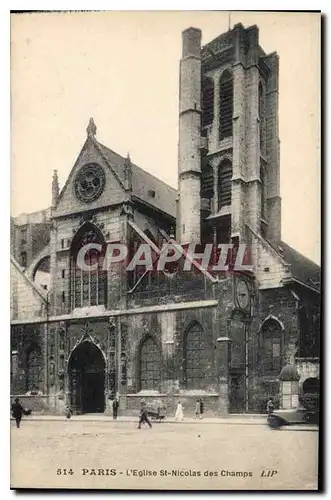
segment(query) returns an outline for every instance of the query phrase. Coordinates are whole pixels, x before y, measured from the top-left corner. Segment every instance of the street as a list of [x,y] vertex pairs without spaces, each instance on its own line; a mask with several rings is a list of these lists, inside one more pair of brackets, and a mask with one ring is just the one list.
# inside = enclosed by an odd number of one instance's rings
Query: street
[[138,430],[135,421],[119,422],[100,420],[95,421],[73,420],[36,421],[23,420],[19,430],[11,423],[11,487],[125,489],[206,489],[215,490],[238,489],[317,489],[317,478],[318,431],[310,428],[300,427],[271,430],[265,424],[204,422],[164,423],[154,423],[152,429],[146,427]]

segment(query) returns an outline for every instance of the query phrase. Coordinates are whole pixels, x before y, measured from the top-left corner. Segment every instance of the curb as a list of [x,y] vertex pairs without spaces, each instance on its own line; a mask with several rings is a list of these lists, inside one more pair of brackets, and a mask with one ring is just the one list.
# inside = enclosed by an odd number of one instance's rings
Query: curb
[[[198,425],[207,424],[224,426],[225,425],[237,425],[245,426],[249,425],[268,427],[266,420],[249,419],[245,420],[221,418],[218,421],[217,419],[211,420],[185,420],[181,422],[172,420],[168,420],[161,422],[152,421],[152,425],[173,424],[179,425],[192,424]],[[118,420],[114,421],[111,417],[109,420],[102,418],[94,418],[96,419],[88,418],[83,419],[72,417],[69,421],[64,417],[55,417],[51,418],[47,417],[38,417],[36,416],[31,418],[28,417],[24,419],[24,424],[28,422],[57,422],[64,423],[71,422],[75,423],[79,422],[94,423],[106,423],[110,424],[115,423],[135,425],[135,428],[138,422],[138,418],[134,420]],[[313,431],[317,432],[320,428],[316,425],[300,424],[289,426],[284,426],[283,430],[293,431],[297,430],[306,431]]]

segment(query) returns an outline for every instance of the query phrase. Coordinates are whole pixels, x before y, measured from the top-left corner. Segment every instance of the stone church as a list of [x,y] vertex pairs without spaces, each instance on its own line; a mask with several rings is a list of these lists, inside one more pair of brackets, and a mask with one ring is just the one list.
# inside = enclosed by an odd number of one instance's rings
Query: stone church
[[[55,171],[53,175],[51,207],[41,212],[25,214],[11,220],[11,395],[17,395],[34,411],[61,413],[69,403],[76,414],[111,412],[113,398],[118,395],[121,414],[135,414],[143,398],[150,405],[164,406],[171,415],[178,401],[182,401],[186,414],[193,413],[196,399],[202,397],[207,415],[222,415],[231,412],[264,412],[270,396],[282,407],[296,406],[301,393],[319,391],[320,268],[284,242],[281,237],[280,148],[278,129],[279,59],[275,52],[266,54],[259,44],[258,26],[245,27],[238,24],[202,47],[200,29],[190,28],[182,33],[182,57],[180,63],[178,191],[98,142],[96,124],[90,119],[85,143],[61,191]],[[150,245],[155,254],[164,243],[177,241],[181,246],[231,243],[234,251],[245,243],[252,270],[215,272],[195,261],[190,271],[167,270],[155,272],[138,267],[129,272],[120,262],[104,269],[92,253],[88,255],[96,271],[84,271],[76,264],[79,251],[87,243],[99,243],[103,249],[112,241],[126,244],[132,256],[142,243]]]

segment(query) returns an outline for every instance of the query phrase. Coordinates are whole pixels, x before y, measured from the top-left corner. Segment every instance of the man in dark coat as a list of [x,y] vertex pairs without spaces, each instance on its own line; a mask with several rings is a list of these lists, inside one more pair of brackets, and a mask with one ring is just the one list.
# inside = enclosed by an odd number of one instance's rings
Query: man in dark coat
[[203,418],[204,408],[204,404],[202,400],[202,399],[201,397],[199,401],[200,409],[200,418]]
[[12,404],[11,408],[12,414],[16,421],[16,425],[18,429],[19,428],[23,413],[24,413],[24,410],[22,406],[19,401],[19,398],[15,398],[15,402]]
[[270,398],[267,404],[267,412],[269,416],[272,412],[273,414],[274,409],[274,405],[273,400],[274,399]]
[[117,419],[119,404],[117,397],[116,397],[113,402],[113,419]]
[[148,414],[145,402],[141,402],[140,417],[138,427],[138,429],[141,429],[141,424],[143,423],[147,423],[151,429],[152,425],[148,418]]

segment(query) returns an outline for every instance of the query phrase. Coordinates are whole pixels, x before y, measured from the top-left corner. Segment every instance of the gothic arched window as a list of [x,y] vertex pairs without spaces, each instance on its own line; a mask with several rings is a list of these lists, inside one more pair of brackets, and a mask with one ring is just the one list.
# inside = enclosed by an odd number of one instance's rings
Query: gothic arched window
[[232,128],[233,106],[233,77],[231,71],[225,70],[222,74],[220,80],[220,96],[219,127],[219,135],[220,141],[227,137],[232,137]]
[[195,323],[187,330],[184,340],[184,381],[187,389],[195,389],[204,388],[206,372],[206,360],[205,341],[203,329],[199,323]]
[[32,348],[27,351],[26,358],[25,383],[25,387],[26,391],[37,391],[41,389],[40,387],[41,381],[42,359],[40,349],[36,348]]
[[225,206],[231,205],[231,193],[232,185],[231,181],[232,177],[232,165],[230,160],[226,159],[220,163],[218,170],[218,210]]
[[[86,223],[74,237],[71,247],[71,298],[72,308],[76,308],[101,305],[106,304],[107,276],[107,270],[103,269],[104,252],[105,250],[104,239],[100,231],[92,224]],[[84,264],[91,269],[87,270],[82,269],[79,254],[83,247],[91,243],[102,245],[102,251],[100,252],[94,248],[84,252]]]
[[260,80],[259,85],[259,90],[258,109],[259,113],[260,129],[260,150],[261,154],[265,154],[266,142],[266,114],[265,93],[264,88],[262,83]]
[[212,78],[204,78],[202,82],[202,127],[204,127],[212,124],[214,116],[214,83]]
[[260,348],[262,365],[264,374],[279,375],[280,372],[283,365],[282,359],[283,343],[283,334],[281,326],[279,322],[273,319],[269,319],[264,322],[261,329]]
[[160,374],[161,366],[161,357],[159,348],[151,336],[147,336],[143,342],[140,349],[140,390],[159,390],[161,378]]

